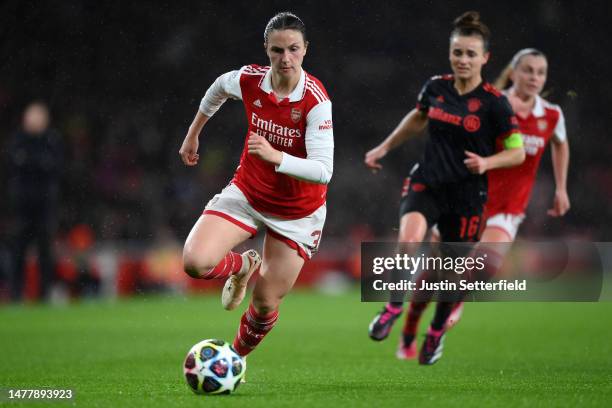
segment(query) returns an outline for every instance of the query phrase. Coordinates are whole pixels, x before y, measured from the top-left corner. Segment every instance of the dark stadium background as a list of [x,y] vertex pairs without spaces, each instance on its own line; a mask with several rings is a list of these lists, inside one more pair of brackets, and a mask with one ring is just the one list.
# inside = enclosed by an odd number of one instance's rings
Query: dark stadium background
[[[599,241],[610,240],[612,221],[612,140],[608,129],[612,114],[609,103],[611,58],[606,44],[612,35],[606,2],[572,2],[548,0],[525,2],[381,2],[361,1],[341,2],[231,1],[144,2],[10,1],[0,4],[0,153],[4,154],[12,132],[19,126],[24,105],[33,99],[45,99],[51,107],[54,125],[63,134],[66,151],[58,235],[59,244],[79,223],[92,227],[98,248],[107,244],[115,248],[145,247],[165,239],[181,244],[209,198],[228,182],[238,161],[246,128],[242,104],[229,101],[204,130],[200,145],[201,163],[197,168],[185,168],[177,152],[204,92],[219,74],[248,63],[268,64],[262,45],[264,24],[278,11],[291,10],[305,21],[310,46],[303,67],[323,81],[333,101],[336,150],[334,176],[329,188],[328,215],[322,249],[344,243],[347,237],[373,236],[391,238],[396,234],[398,198],[402,179],[421,152],[424,137],[385,158],[383,171],[374,176],[363,167],[363,154],[386,136],[414,104],[419,88],[430,75],[449,72],[447,49],[451,21],[468,8],[478,10],[492,31],[491,58],[484,75],[491,82],[519,48],[537,47],[549,57],[548,98],[564,109],[571,151],[568,189],[573,208],[565,218],[556,221],[545,215],[555,193],[549,155],[544,160],[528,216],[520,236],[533,239],[561,236]],[[14,225],[7,199],[0,200],[0,257],[6,260]],[[4,192],[7,175],[0,166],[0,187]]]

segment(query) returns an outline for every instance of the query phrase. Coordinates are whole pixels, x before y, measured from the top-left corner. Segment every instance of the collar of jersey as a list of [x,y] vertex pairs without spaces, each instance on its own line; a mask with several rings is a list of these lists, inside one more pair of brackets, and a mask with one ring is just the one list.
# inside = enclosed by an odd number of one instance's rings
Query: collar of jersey
[[[545,113],[542,98],[538,95],[536,95],[535,99],[535,103],[531,113],[534,117],[541,117],[545,115]],[[503,92],[505,96],[509,96],[509,90],[504,90]]]
[[[304,93],[304,89],[306,81],[306,75],[304,69],[301,69],[301,75],[297,85],[295,89],[291,93],[288,97],[289,102],[295,102],[300,101],[303,97]],[[272,68],[270,68],[266,73],[259,87],[265,92],[269,94],[273,94],[272,86],[271,82]]]
[[534,117],[541,117],[545,115],[542,99],[539,95],[536,95],[535,100],[534,108],[532,109],[532,113]]

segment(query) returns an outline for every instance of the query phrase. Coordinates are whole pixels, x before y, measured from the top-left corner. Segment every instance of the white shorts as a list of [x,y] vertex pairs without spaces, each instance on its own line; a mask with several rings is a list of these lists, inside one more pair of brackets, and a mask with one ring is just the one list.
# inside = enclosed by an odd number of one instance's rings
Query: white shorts
[[514,240],[516,236],[519,227],[525,217],[525,214],[520,214],[498,213],[488,218],[486,222],[486,228],[497,228],[501,229],[509,235],[512,240]]
[[216,194],[207,204],[203,213],[218,216],[227,220],[247,231],[254,236],[260,228],[266,227],[268,233],[275,238],[281,240],[294,249],[306,260],[310,259],[318,249],[326,216],[326,204],[322,205],[314,212],[306,217],[298,219],[286,219],[260,213],[253,208],[239,188],[233,184],[229,184],[220,194]]

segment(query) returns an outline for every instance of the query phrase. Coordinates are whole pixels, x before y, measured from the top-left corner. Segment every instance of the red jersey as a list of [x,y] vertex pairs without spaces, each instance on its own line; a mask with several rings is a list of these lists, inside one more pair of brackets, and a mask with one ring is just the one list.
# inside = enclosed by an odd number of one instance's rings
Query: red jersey
[[[488,172],[488,201],[486,205],[486,212],[490,216],[500,213],[517,214],[523,214],[528,204],[538,168],[542,155],[550,139],[554,137],[557,142],[565,142],[566,138],[565,124],[563,114],[559,106],[551,103],[536,95],[535,107],[526,118],[516,115],[523,140],[526,155],[525,160],[522,164],[509,168],[496,169]],[[497,140],[498,151],[503,149],[502,141]]]
[[[254,209],[262,213],[289,219],[299,219],[309,215],[325,204],[327,187],[306,177],[304,172],[296,172],[296,167],[304,169],[304,164],[300,160],[315,158],[327,169],[328,176],[315,177],[316,180],[329,179],[333,160],[333,128],[331,116],[331,103],[325,89],[319,80],[302,70],[297,86],[288,97],[278,101],[272,90],[270,67],[249,65],[220,76],[207,92],[199,108],[202,113],[211,116],[227,98],[241,99],[245,107],[248,129],[240,162],[232,181],[243,193]],[[265,138],[276,149],[285,153],[281,165],[276,166],[248,153],[248,139],[251,131]]]

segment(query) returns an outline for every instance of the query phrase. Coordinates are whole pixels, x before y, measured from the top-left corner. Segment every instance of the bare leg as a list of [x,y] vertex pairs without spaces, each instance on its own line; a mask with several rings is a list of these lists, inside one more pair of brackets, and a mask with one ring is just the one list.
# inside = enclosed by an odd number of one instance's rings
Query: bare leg
[[231,250],[237,245],[243,242],[251,236],[251,233],[224,219],[213,215],[202,215],[195,224],[186,240],[183,252],[183,259],[185,272],[195,278],[201,278],[206,277],[207,273],[217,266]]
[[409,243],[422,242],[425,237],[427,230],[427,221],[423,214],[419,212],[410,212],[403,215],[400,219],[400,229],[398,238],[399,242],[407,242]]
[[[403,215],[400,219],[400,229],[398,239],[398,251],[413,255],[425,237],[427,230],[427,221],[423,214],[419,212],[410,212]],[[370,323],[368,330],[369,337],[376,341],[380,341],[387,338],[396,320],[400,315],[402,311],[406,293],[393,292],[390,296],[390,300],[374,318]],[[402,276],[392,276],[392,279],[404,278]]]
[[513,242],[513,240],[508,233],[504,229],[497,227],[486,227],[484,231],[480,240],[481,243],[488,243],[505,242],[509,243]]
[[[419,212],[411,212],[403,215],[400,219],[400,229],[398,237],[398,252],[405,253],[412,255],[417,251],[427,232],[427,221],[423,214]],[[406,295],[405,293],[398,293],[391,297],[390,306],[396,309],[403,307],[403,305]]]

